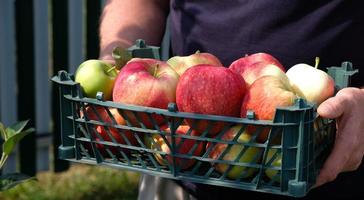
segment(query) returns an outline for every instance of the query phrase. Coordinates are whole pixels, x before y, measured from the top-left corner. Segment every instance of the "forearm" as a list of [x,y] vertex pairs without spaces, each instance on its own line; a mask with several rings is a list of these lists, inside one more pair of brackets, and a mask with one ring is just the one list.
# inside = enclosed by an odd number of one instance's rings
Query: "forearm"
[[100,29],[100,59],[110,59],[112,50],[115,46],[128,47],[132,45],[136,39],[144,39],[147,44],[155,45],[159,45],[162,39],[165,28],[167,13],[168,15],[168,0],[110,0],[106,2],[101,18]]

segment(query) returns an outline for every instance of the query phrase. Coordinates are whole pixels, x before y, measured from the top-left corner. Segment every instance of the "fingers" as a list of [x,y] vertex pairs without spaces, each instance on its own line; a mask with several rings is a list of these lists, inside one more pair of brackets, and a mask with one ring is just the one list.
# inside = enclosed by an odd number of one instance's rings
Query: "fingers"
[[[338,174],[342,172],[353,171],[357,170],[361,164],[363,158],[363,154],[357,154],[354,156],[350,156],[349,154],[335,153],[333,152],[326,162],[324,166],[321,170],[314,187],[317,187],[329,182],[334,181],[338,175]],[[340,159],[338,159],[339,155],[341,155]]]
[[341,96],[335,96],[337,97],[332,97],[321,103],[317,110],[318,114],[323,117],[325,118],[329,118],[331,119],[340,117],[344,112],[346,99]]
[[330,155],[327,159],[317,179],[315,187],[334,180],[340,172],[357,170],[363,159],[364,151],[363,143],[364,141],[364,119],[362,114],[364,110],[363,111],[364,94],[358,89],[352,88],[348,88],[342,90],[334,97],[327,100],[320,105],[317,112],[322,116],[328,118],[337,118],[337,134],[334,147]]
[[337,175],[342,171],[343,171],[350,158],[350,154],[352,146],[347,146],[348,141],[344,138],[337,138],[335,145],[330,155],[327,159],[316,181],[316,187],[324,184],[325,183],[330,182],[336,179]]
[[335,97],[332,97],[328,99],[319,105],[317,111],[319,115],[325,118],[337,118],[341,116],[344,112],[350,112],[350,109],[354,106],[358,106],[363,104],[364,98],[364,90],[362,90],[358,88],[346,88],[341,90],[337,93]]
[[358,152],[356,155],[352,156],[352,158],[345,167],[343,171],[354,171],[358,169],[361,164],[363,158],[363,154],[360,154],[360,156]]

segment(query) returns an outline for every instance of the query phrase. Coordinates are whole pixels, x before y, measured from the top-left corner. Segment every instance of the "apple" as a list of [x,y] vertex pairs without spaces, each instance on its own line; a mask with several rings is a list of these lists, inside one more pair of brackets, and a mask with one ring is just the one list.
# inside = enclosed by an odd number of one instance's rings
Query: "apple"
[[[282,154],[276,149],[270,148],[267,153],[266,164],[270,163],[270,166],[275,167],[281,167],[282,163]],[[272,180],[278,182],[280,182],[280,176],[276,174],[280,173],[280,170],[277,170],[268,168],[265,170],[265,174]]]
[[[288,79],[284,71],[284,70],[277,65],[272,63],[272,62],[263,61],[259,61],[254,63],[250,65],[239,65],[239,62],[232,65],[229,68],[233,71],[241,75],[245,81],[248,87],[256,80],[261,77],[267,75],[277,76],[278,78],[285,79],[289,80]],[[242,63],[244,62],[240,62],[240,64]]]
[[[176,102],[179,111],[186,112],[213,115],[218,115],[235,117],[239,117],[239,111],[241,107],[241,103],[245,93],[245,83],[241,76],[224,67],[205,64],[201,64],[193,67],[186,71],[180,78],[180,80],[177,86],[176,95]],[[188,119],[186,121],[187,124],[201,133],[208,127],[208,121],[202,120],[195,124],[196,120]],[[222,122],[216,122],[208,133],[211,137],[221,131],[226,124]]]
[[[236,163],[256,164],[260,163],[261,152],[262,152],[260,148],[251,146],[251,147],[247,146],[243,144],[233,144],[228,150],[228,144],[224,143],[217,143],[214,147],[212,143],[208,143],[206,147],[206,151],[212,148],[211,152],[209,153],[209,157],[213,159],[219,159],[221,154],[224,154],[220,159],[227,161],[234,161],[237,159]],[[240,177],[245,178],[251,177],[257,169],[252,167],[242,166],[236,166],[238,165],[230,167],[230,172],[227,173],[227,177],[232,179],[236,179]],[[221,140],[226,141],[233,141],[237,134],[243,130],[241,124],[236,126],[232,127],[226,132],[224,134],[221,138]],[[251,139],[251,135],[245,131],[241,133],[241,134],[236,141],[239,143],[248,143]],[[219,172],[223,174],[229,169],[229,164],[215,163],[213,165],[215,169]],[[244,151],[240,158],[237,157]],[[224,153],[224,151],[229,151]]]
[[318,105],[330,97],[334,96],[335,87],[335,83],[331,76],[325,72],[317,68],[318,66],[319,60],[317,57],[315,67],[303,63],[297,64],[291,67],[286,73],[287,76],[292,86],[296,93],[309,102]]
[[[277,107],[286,107],[294,105],[295,101],[298,97],[295,93],[293,89],[285,78],[279,78],[275,76],[263,76],[255,81],[250,87],[245,96],[242,103],[240,116],[245,118],[248,110],[254,111],[256,119],[261,120],[273,120],[275,113]],[[263,142],[267,139],[269,128],[265,128],[258,137],[259,141]],[[253,134],[256,130],[256,126],[248,126],[248,131]]]
[[271,64],[272,64],[278,67],[283,71],[285,72],[285,68],[283,66],[276,58],[269,54],[268,53],[260,52],[261,53],[256,53],[249,55],[245,55],[245,56],[238,59],[231,63],[232,64],[228,67],[231,69],[238,72],[241,74],[245,68],[250,66],[255,63],[260,62],[265,62]]
[[[188,155],[192,156],[201,156],[204,151],[205,142],[192,139],[187,139],[176,137],[175,140],[175,149],[176,147],[175,153]],[[157,161],[162,165],[173,165],[173,158],[170,154],[172,153],[171,150],[161,135],[155,134],[151,139],[155,142],[150,142],[150,144],[146,144],[152,149],[162,151],[168,154],[164,157],[160,154],[154,154]],[[181,169],[187,169],[193,166],[197,161],[193,159],[183,158],[179,158],[178,155],[175,158],[175,164]],[[176,133],[178,135],[184,135],[189,134],[192,136],[197,136],[198,134],[187,125],[181,125],[177,128]],[[170,146],[172,146],[172,139],[170,135],[171,133],[170,129],[167,125],[161,129],[167,134],[166,139]],[[189,151],[194,148],[193,152]],[[195,147],[193,146],[198,145]]]
[[80,84],[83,94],[87,97],[91,98],[95,98],[97,92],[103,92],[105,100],[111,100],[112,92],[114,84],[116,78],[118,73],[115,67],[107,63],[100,60],[87,60],[80,64],[75,73],[75,82],[81,83]]
[[[105,123],[105,126],[99,125],[95,125],[96,132],[91,130],[92,137],[97,141],[107,141],[116,143],[121,144],[125,144],[136,145],[137,141],[132,132],[119,129],[111,127],[114,125],[126,125],[125,121],[116,108],[107,108],[101,106],[95,106],[94,109],[89,105],[85,110],[85,114],[81,112],[81,117],[87,117],[89,120],[93,120]],[[102,144],[96,144],[96,147],[100,150],[103,155],[107,155],[106,148],[110,149],[113,154],[119,155],[120,148],[116,147],[106,147]],[[125,137],[129,142],[129,143],[124,139]],[[110,114],[108,113],[107,109],[109,110]],[[95,135],[99,133],[99,136]],[[123,152],[128,152],[127,150]]]
[[329,139],[329,137],[335,134],[335,123],[329,123],[328,119],[325,119],[319,116],[314,120],[313,126],[315,141],[315,145],[321,145],[324,141]]
[[[144,58],[137,58],[129,61],[121,70],[116,79],[113,90],[113,101],[116,102],[141,106],[165,109],[167,108],[169,103],[176,102],[176,89],[179,78],[179,75],[165,62],[156,59]],[[141,114],[141,121],[146,127],[151,127],[152,123],[146,114]],[[139,123],[134,114],[130,113],[126,113],[133,125],[138,125]],[[157,124],[163,124],[163,117],[156,115],[151,116],[156,120]]]
[[167,62],[171,67],[175,69],[176,72],[180,75],[182,75],[189,68],[199,64],[208,64],[216,66],[222,66],[221,62],[220,61],[217,57],[212,54],[208,53],[200,53],[198,50],[196,53],[186,56],[174,56],[167,60]]

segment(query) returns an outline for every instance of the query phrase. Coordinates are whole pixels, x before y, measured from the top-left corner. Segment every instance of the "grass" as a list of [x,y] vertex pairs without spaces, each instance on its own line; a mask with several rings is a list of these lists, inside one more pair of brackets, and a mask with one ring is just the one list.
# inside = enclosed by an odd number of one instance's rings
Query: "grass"
[[68,171],[60,173],[46,172],[37,173],[37,181],[30,181],[26,182],[0,194],[0,199],[9,200],[51,200],[85,200],[89,199],[96,200],[102,200],[106,199],[111,200],[128,200],[137,199],[138,183],[140,174],[133,172],[119,170],[105,167],[82,165],[73,165]]

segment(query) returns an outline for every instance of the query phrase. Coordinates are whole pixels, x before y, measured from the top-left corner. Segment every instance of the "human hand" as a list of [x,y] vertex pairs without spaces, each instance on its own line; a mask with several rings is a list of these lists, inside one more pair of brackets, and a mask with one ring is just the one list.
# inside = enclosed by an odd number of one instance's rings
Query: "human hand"
[[327,159],[316,181],[316,187],[336,179],[337,175],[342,172],[357,170],[362,161],[364,153],[364,89],[354,88],[346,88],[339,91],[336,96],[328,99],[319,106],[317,111],[319,115],[325,118],[336,118],[337,130],[335,144],[331,153]]
[[114,58],[110,55],[106,55],[104,56],[100,56],[98,59],[110,64],[114,65],[115,63],[115,62]]

